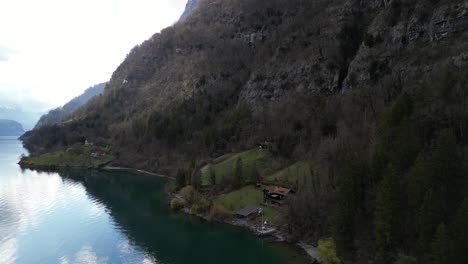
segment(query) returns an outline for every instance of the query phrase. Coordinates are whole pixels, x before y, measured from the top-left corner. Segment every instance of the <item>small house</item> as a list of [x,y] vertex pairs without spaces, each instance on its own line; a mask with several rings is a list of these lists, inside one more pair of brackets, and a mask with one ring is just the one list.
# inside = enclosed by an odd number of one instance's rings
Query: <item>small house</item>
[[256,217],[258,214],[258,209],[260,209],[256,206],[247,206],[243,208],[236,212],[235,216],[238,218],[242,219],[246,219]]
[[267,141],[259,143],[258,148],[260,150],[267,150],[272,151],[273,149],[273,143]]
[[276,200],[282,200],[286,198],[291,192],[291,189],[286,188],[277,186],[272,186],[264,190],[264,194],[269,198]]

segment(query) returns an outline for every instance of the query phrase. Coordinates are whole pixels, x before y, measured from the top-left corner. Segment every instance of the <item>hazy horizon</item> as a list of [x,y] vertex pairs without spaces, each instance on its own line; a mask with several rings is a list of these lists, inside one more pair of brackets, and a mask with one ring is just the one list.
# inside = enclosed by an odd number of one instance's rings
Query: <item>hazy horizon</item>
[[17,107],[27,112],[42,112],[62,105],[91,86],[109,80],[114,71],[132,48],[177,21],[184,9],[187,0],[161,0],[157,1],[143,0],[131,1],[127,0],[113,1],[108,0],[98,1],[65,2],[57,0],[36,1],[27,0],[5,2],[0,5],[3,12],[0,18],[0,24],[9,26],[1,29],[0,40],[0,107]]

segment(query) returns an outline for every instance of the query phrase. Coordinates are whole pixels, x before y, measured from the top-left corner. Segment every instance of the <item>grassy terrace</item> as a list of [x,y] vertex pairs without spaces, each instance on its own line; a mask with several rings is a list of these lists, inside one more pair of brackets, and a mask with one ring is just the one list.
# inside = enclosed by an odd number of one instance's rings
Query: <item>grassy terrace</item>
[[252,186],[247,186],[238,190],[219,196],[215,201],[215,203],[218,203],[231,213],[234,213],[239,210],[246,206],[253,205],[257,205],[264,209],[264,213],[265,219],[267,219],[274,223],[278,220],[279,212],[275,208],[260,206],[263,201],[263,195],[262,190],[256,189]]
[[311,171],[312,167],[308,162],[300,161],[293,164],[292,165],[272,174],[266,177],[265,176],[265,181],[271,183],[284,183],[288,185],[292,186],[296,185],[296,183],[300,186],[304,184],[306,178],[311,178]]
[[[263,183],[267,184],[285,186],[292,188],[301,186],[307,183],[307,179],[312,177],[311,172],[313,168],[311,164],[305,161],[300,161],[284,167],[285,162],[274,157],[269,150],[253,149],[238,153],[229,153],[212,160],[209,164],[205,165],[201,170],[201,179],[203,187],[211,185],[210,175],[210,171],[214,171],[216,178],[216,185],[224,184],[234,177],[236,163],[238,159],[242,159],[242,178],[248,183],[255,167]],[[237,190],[219,195],[214,201],[215,204],[225,209],[232,214],[246,206],[255,205],[264,208],[264,212],[265,218],[275,223],[279,217],[278,209],[270,207],[260,206],[263,202],[263,191],[250,185]]]
[[[216,176],[216,184],[222,184],[227,179],[231,179],[234,175],[236,163],[238,159],[242,159],[242,177],[245,181],[249,180],[255,167],[263,183],[267,184],[285,186],[292,188],[298,188],[303,185],[307,184],[307,180],[312,178],[313,165],[305,161],[299,161],[284,167],[285,161],[274,157],[269,150],[252,149],[244,152],[226,154],[215,159],[201,169],[202,181],[202,185],[207,186],[211,184],[210,179],[210,171],[213,170]],[[265,218],[276,224],[280,216],[278,208],[261,206],[263,202],[263,191],[250,185],[237,190],[219,195],[214,201],[215,204],[225,209],[232,214],[246,206],[252,205],[256,205],[263,208]]]
[[267,159],[271,157],[271,153],[266,150],[253,149],[244,152],[227,154],[217,158],[218,159],[214,159],[212,163],[205,166],[201,169],[202,181],[202,185],[206,186],[211,184],[210,181],[210,170],[213,169],[215,173],[216,177],[216,182],[219,183],[225,179],[229,179],[233,177],[236,163],[239,158],[242,159],[242,173],[244,180],[248,180],[249,175],[251,175],[253,170],[254,166],[260,174],[266,169],[268,168],[268,164]]
[[32,156],[24,158],[20,161],[20,165],[26,167],[84,167],[88,168],[90,167],[97,168],[108,163],[114,159],[114,157],[108,154],[105,149],[95,146],[76,145],[65,149],[61,149],[46,153]]

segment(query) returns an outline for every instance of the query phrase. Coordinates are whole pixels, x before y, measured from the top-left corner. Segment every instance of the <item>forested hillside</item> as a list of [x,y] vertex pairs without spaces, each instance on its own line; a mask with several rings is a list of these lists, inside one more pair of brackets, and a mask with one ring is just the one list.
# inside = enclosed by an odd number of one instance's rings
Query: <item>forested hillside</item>
[[83,105],[95,96],[100,94],[104,91],[105,83],[101,83],[89,88],[85,91],[81,95],[74,98],[72,100],[61,107],[51,110],[46,114],[42,116],[33,129],[37,129],[44,126],[48,126],[60,123],[62,121],[68,117],[72,113],[81,106]]
[[[461,0],[368,0],[201,0],[191,14],[181,22],[158,33],[131,51],[124,62],[115,71],[102,96],[96,97],[74,113],[72,122],[39,128],[25,138],[25,146],[35,153],[88,140],[109,147],[117,158],[115,164],[175,175],[178,168],[191,168],[224,154],[255,148],[261,142],[271,142],[273,159],[285,167],[298,161],[310,164],[307,178],[283,214],[284,227],[296,238],[314,242],[321,238],[334,237],[340,257],[347,263],[449,263],[467,263],[468,225],[468,88],[468,2]],[[228,182],[224,184],[238,187],[239,183]]]

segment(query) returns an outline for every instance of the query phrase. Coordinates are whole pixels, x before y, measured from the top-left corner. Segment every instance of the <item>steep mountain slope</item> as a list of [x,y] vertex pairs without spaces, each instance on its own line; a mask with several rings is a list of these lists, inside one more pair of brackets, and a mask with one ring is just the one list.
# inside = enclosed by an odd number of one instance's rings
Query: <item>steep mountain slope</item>
[[100,145],[109,145],[117,158],[116,164],[175,174],[179,168],[223,154],[253,148],[260,142],[272,142],[275,157],[293,162],[303,160],[311,164],[309,183],[301,188],[283,214],[287,229],[295,238],[316,241],[322,237],[333,236],[337,243],[340,256],[351,263],[393,263],[401,254],[415,256],[419,263],[428,263],[438,256],[437,250],[448,250],[447,256],[453,261],[436,263],[465,263],[467,258],[461,246],[467,243],[468,180],[465,176],[468,168],[468,104],[468,2],[460,0],[395,0],[391,1],[325,0],[248,0],[202,0],[185,20],[155,35],[134,49],[116,70],[102,96],[94,98],[73,114],[73,122],[38,129],[24,139],[25,146],[34,152],[81,142],[85,138]]
[[199,1],[200,0],[188,0],[184,11],[183,13],[179,19],[180,22],[186,19],[192,12],[196,7]]
[[24,131],[22,125],[19,123],[15,121],[11,120],[0,119],[0,136],[18,136],[25,132]]
[[106,84],[107,83],[101,83],[89,88],[83,92],[80,96],[76,97],[61,107],[59,107],[50,111],[46,114],[42,116],[33,129],[37,129],[41,127],[50,125],[57,124],[67,118],[70,114],[90,100],[93,97],[102,93]]

